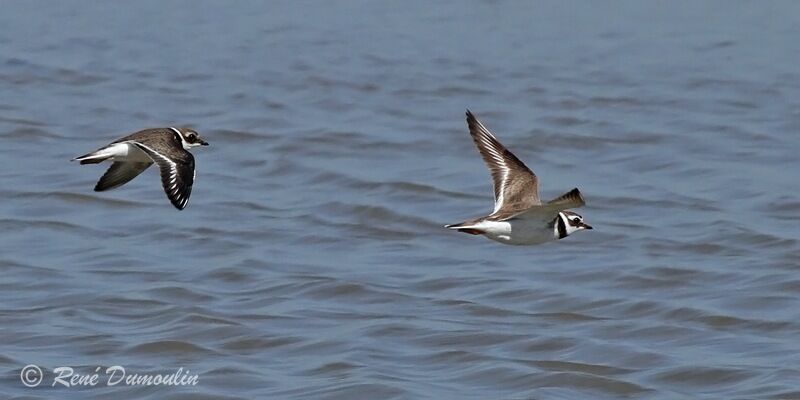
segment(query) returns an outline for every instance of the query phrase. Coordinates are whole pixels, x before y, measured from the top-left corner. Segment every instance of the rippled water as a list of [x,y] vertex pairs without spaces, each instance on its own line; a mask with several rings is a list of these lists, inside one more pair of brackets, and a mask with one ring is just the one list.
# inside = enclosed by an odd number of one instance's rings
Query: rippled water
[[[3,2],[0,17],[0,358],[1,398],[109,399],[398,398],[460,399],[693,398],[800,398],[800,200],[797,195],[800,166],[800,4],[793,2],[340,2]],[[580,212],[596,229],[538,247],[509,247],[441,227],[491,210],[490,179],[468,136],[462,113],[468,107],[541,177],[544,198],[579,186],[589,202]],[[188,209],[178,213],[165,199],[154,168],[115,192],[95,193],[91,189],[105,168],[72,164],[68,160],[139,128],[191,124],[212,143],[195,154],[199,170]],[[70,366],[83,375],[114,364],[136,373],[170,373],[181,367],[199,375],[197,386],[52,388],[54,367]],[[26,363],[42,366],[46,378],[40,388],[25,388],[18,377]]]

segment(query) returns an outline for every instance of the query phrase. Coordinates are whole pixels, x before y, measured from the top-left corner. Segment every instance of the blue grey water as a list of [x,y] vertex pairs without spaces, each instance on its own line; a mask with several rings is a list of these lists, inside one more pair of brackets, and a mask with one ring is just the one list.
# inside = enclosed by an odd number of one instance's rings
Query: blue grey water
[[[666,399],[800,398],[800,37],[800,2],[524,2],[504,1],[320,2],[174,1],[102,2],[2,1],[0,29],[0,399],[142,399],[522,399],[633,398]],[[588,201],[579,211],[596,229],[537,247],[512,247],[442,229],[442,225],[487,213],[493,207],[489,176],[468,135],[463,117],[468,107],[539,175],[544,198],[579,186]],[[166,201],[155,167],[117,191],[91,191],[105,167],[72,164],[68,160],[140,128],[170,125],[193,125],[212,145],[196,151],[197,177],[188,209],[178,212]],[[115,364],[132,373],[169,374],[181,367],[200,377],[197,386],[52,387],[54,367],[67,366],[84,375]],[[37,388],[25,388],[18,375],[27,363],[42,367],[45,381]]]

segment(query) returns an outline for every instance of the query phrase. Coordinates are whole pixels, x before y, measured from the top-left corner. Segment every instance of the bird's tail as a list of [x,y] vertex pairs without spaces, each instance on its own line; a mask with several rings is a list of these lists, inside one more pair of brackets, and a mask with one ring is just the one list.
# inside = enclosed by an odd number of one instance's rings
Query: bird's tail
[[100,163],[112,157],[113,157],[113,153],[109,151],[104,151],[107,149],[103,148],[95,151],[72,159],[71,161],[78,161],[82,164],[95,164]]
[[472,221],[469,221],[456,224],[450,224],[443,226],[446,228],[473,235],[477,235],[484,234],[485,231],[475,226]]
[[88,155],[85,156],[77,157],[71,160],[72,161],[79,161],[81,165],[86,164],[95,164],[100,163],[104,161],[110,157],[92,157]]

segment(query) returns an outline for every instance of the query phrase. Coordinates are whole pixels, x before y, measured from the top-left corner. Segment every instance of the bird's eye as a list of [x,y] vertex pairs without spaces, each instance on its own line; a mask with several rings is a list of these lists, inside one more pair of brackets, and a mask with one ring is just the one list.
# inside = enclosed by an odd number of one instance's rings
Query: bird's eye
[[188,139],[193,140],[196,138],[196,135],[192,133],[193,134],[189,134],[188,137]]
[[580,222],[580,219],[578,218],[574,218],[572,221],[577,224],[578,223]]

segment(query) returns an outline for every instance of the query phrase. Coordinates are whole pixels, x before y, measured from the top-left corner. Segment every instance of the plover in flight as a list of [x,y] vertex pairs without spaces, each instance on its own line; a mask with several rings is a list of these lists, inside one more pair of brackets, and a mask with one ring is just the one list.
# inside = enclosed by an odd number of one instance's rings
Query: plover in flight
[[504,244],[517,245],[533,245],[564,238],[577,231],[593,228],[584,222],[581,216],[567,209],[580,207],[586,204],[579,190],[576,188],[544,204],[540,201],[538,190],[538,180],[535,174],[522,162],[501,144],[491,132],[467,109],[466,116],[470,133],[483,159],[490,170],[494,185],[495,205],[491,215],[444,227],[475,235],[481,235]]
[[123,185],[137,176],[154,163],[158,165],[164,190],[171,203],[179,210],[185,209],[190,196],[195,175],[195,163],[193,155],[188,151],[190,148],[202,145],[207,147],[208,143],[201,139],[196,131],[188,128],[162,128],[146,129],[121,138],[91,153],[72,159],[83,164],[94,164],[112,160],[112,164],[96,185],[94,191],[106,191]]

